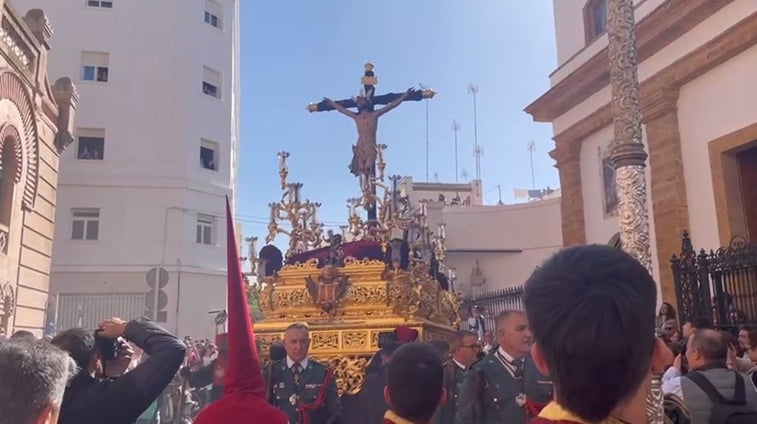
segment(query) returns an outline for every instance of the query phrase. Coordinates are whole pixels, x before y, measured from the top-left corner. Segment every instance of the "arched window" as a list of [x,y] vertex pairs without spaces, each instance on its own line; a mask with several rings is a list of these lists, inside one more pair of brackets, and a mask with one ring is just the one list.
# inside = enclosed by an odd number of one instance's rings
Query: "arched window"
[[11,137],[6,137],[0,146],[0,223],[7,228],[10,226],[15,182],[18,169],[18,165],[16,154],[14,147],[15,140]]
[[589,0],[584,8],[584,23],[586,44],[590,44],[605,33],[607,29],[608,11],[607,0]]
[[13,207],[14,194],[14,190],[20,165],[18,161],[18,156],[16,150],[16,140],[11,136],[9,136],[0,141],[0,254],[7,254],[7,252]]

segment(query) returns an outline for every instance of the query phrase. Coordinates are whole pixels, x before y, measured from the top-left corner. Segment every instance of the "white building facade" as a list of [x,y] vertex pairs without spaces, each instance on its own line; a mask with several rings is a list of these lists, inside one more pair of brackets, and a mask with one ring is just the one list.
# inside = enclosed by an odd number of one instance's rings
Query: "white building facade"
[[399,183],[401,192],[409,198],[412,205],[427,200],[427,222],[430,228],[436,228],[439,223],[445,223],[447,252],[445,263],[455,274],[454,289],[468,299],[500,293],[504,290],[521,288],[536,267],[562,248],[560,190],[556,191],[547,199],[510,205],[482,205],[481,180],[474,180],[467,183],[436,183],[414,182],[411,177],[404,177]]
[[81,99],[77,113],[76,144],[62,155],[51,274],[51,304],[48,322],[57,321],[58,329],[74,326],[94,327],[98,320],[115,315],[127,319],[147,315],[178,334],[210,338],[215,330],[213,311],[225,310],[225,195],[233,199],[237,177],[239,92],[239,0],[15,0],[18,8],[44,7],[55,30],[54,49],[49,62],[50,75],[75,75]]
[[[634,0],[644,143],[649,154],[647,170],[651,245],[654,273],[660,282],[662,300],[674,303],[676,298],[670,262],[672,254],[681,254],[682,232],[689,230],[695,249],[715,250],[728,245],[734,236],[757,242],[757,97],[753,96],[755,68],[757,60],[757,4],[754,0]],[[562,194],[562,234],[565,245],[614,242],[619,225],[613,167],[608,159],[613,136],[607,29],[607,0],[554,0],[558,67],[550,76],[551,88],[525,109],[536,121],[552,123],[556,150],[551,152],[560,174]]]

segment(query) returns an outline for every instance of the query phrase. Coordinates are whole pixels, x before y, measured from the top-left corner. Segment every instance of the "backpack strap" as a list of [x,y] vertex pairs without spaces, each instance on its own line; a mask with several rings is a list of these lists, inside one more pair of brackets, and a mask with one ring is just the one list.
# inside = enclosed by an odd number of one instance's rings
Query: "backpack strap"
[[726,400],[705,376],[699,372],[692,372],[686,375],[686,377],[696,384],[710,399],[713,403],[720,404],[740,405],[746,403],[746,395],[744,378],[738,373],[734,371],[733,373],[736,380],[734,396],[732,400]]
[[746,404],[746,397],[745,384],[743,376],[739,372],[734,371],[736,379],[735,392],[733,400],[733,404]]
[[705,376],[699,372],[689,372],[685,377],[695,383],[708,397],[713,403],[718,404],[723,404],[728,402],[725,399]]

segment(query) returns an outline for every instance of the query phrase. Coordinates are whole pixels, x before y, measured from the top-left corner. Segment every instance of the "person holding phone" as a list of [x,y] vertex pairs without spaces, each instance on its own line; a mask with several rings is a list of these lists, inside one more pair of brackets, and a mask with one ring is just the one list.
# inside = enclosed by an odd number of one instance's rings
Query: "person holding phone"
[[[127,322],[119,318],[111,318],[100,323],[94,333],[81,328],[74,328],[61,332],[52,340],[53,344],[66,351],[73,358],[80,370],[66,389],[60,411],[59,424],[133,424],[142,413],[151,405],[173,378],[184,359],[186,347],[182,341],[147,319],[139,319]],[[131,362],[133,352],[128,342],[132,343],[150,357],[129,372],[125,373]]]

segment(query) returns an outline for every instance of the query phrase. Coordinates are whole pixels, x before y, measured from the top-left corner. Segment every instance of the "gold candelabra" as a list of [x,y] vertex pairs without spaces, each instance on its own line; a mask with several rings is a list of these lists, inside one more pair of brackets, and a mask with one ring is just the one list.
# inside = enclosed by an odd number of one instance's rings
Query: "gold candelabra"
[[[287,182],[288,170],[287,160],[290,155],[287,151],[278,153],[279,161],[279,172],[283,193],[280,201],[269,203],[270,213],[268,228],[268,234],[265,239],[266,243],[271,243],[280,232],[289,236],[289,250],[285,253],[287,257],[307,251],[321,246],[324,225],[317,220],[317,212],[321,205],[317,202],[312,202],[308,199],[302,200],[301,191],[303,184],[298,182],[294,183]],[[282,228],[281,223],[288,223],[289,229]]]

